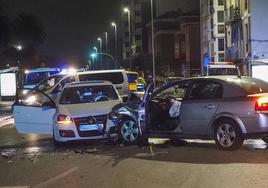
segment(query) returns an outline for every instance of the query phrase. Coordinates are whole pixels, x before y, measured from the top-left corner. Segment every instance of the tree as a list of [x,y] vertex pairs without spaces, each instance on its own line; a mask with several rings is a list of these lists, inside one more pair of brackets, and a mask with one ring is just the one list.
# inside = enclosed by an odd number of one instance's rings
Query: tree
[[8,17],[4,15],[2,7],[0,5],[0,29],[1,27],[0,32],[0,49],[5,48],[7,46],[11,39],[11,22],[8,18]]

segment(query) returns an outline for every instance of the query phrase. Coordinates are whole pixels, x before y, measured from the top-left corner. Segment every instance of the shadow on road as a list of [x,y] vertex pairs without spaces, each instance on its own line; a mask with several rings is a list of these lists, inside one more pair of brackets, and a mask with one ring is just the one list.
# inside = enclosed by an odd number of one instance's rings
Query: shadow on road
[[28,135],[24,142],[12,145],[0,146],[1,153],[13,151],[13,155],[20,155],[24,154],[28,155],[32,155],[32,153],[38,153],[38,155],[47,154],[79,155],[92,155],[107,156],[111,158],[107,163],[111,163],[115,166],[122,161],[133,158],[144,160],[148,160],[170,162],[200,164],[217,164],[240,163],[263,164],[268,164],[267,147],[261,140],[253,140],[247,141],[241,149],[236,151],[224,151],[218,150],[213,142],[208,142],[196,140],[190,140],[186,142],[164,142],[160,144],[152,144],[143,147],[137,146],[119,146],[109,143],[106,141],[98,142],[100,141],[85,142],[73,143],[59,147],[54,146],[53,143],[52,138],[40,138],[31,140],[30,138],[37,135]]

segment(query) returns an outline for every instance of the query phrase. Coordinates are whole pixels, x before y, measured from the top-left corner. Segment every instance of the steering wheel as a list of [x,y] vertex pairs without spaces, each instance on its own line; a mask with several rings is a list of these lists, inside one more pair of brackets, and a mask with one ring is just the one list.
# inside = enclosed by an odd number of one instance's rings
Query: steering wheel
[[94,99],[94,102],[105,101],[109,101],[109,98],[107,96],[103,95],[99,96]]

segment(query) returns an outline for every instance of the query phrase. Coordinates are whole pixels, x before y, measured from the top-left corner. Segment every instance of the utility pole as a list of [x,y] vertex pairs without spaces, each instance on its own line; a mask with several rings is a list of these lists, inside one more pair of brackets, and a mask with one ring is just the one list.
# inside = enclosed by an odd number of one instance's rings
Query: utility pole
[[152,28],[151,26],[152,30],[151,28],[152,41],[151,39],[152,45],[151,43],[152,47],[152,55],[153,71],[153,82],[155,86],[156,77],[155,68],[155,48],[154,33],[154,11],[153,0],[151,0],[151,18]]

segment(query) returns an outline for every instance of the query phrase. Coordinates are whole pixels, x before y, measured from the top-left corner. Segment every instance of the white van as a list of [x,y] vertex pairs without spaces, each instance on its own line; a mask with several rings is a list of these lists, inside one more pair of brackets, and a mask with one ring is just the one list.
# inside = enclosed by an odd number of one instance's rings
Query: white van
[[116,88],[121,98],[127,98],[129,92],[127,75],[125,70],[99,70],[97,71],[92,71],[80,72],[69,74],[56,74],[44,80],[37,85],[34,89],[40,90],[41,91],[47,94],[53,98],[53,99],[57,99],[56,98],[66,83],[85,81],[99,80],[110,81]]
[[231,62],[210,62],[207,66],[207,76],[217,76],[230,75],[239,76],[241,75],[239,69],[236,65]]

